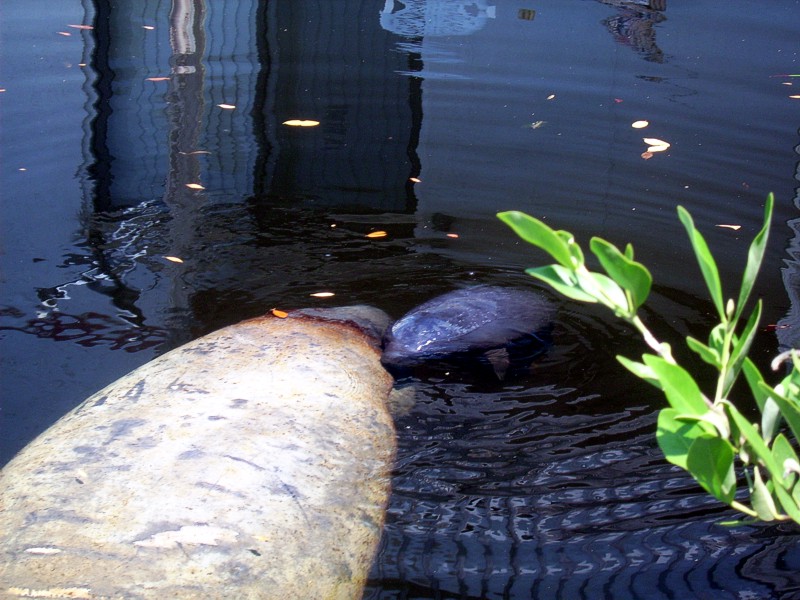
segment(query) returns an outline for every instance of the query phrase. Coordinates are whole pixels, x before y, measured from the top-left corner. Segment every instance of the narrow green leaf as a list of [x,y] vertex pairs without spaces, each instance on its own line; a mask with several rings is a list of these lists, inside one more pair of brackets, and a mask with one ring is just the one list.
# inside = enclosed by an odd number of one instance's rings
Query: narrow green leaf
[[761,390],[769,395],[769,399],[776,404],[781,416],[789,426],[795,439],[800,440],[800,410],[796,404],[782,394],[776,389],[772,388],[762,381],[757,385]]
[[759,386],[759,383],[764,383],[763,377],[758,369],[751,359],[746,357],[742,365],[746,380],[757,403],[759,410],[764,411],[764,405],[770,394]]
[[652,283],[652,277],[649,271],[641,264],[633,260],[618,250],[614,245],[599,237],[593,237],[590,242],[590,248],[597,257],[608,275],[630,294],[633,305],[629,307],[631,314],[635,313],[648,297]]
[[[786,490],[779,486],[775,488],[775,493],[785,513],[796,523],[800,524],[800,505],[797,498],[794,494],[790,495]],[[795,490],[800,489],[800,486],[795,486]]]
[[747,356],[757,331],[757,326],[760,320],[762,307],[761,299],[759,300],[751,314],[742,332],[741,336],[737,338],[732,349],[723,385],[723,396],[727,397],[741,370],[744,360]]
[[739,432],[745,439],[749,447],[755,454],[758,459],[767,469],[771,477],[775,478],[782,482],[782,468],[777,462],[761,436],[756,429],[738,410],[734,405],[726,401],[725,406],[726,411],[737,426]]
[[733,467],[734,455],[734,450],[728,441],[715,436],[705,434],[699,436],[692,442],[687,455],[687,469],[703,488],[719,500],[729,505],[734,498],[736,488],[736,479]]
[[790,486],[790,481],[796,479],[796,469],[800,468],[800,463],[796,454],[791,444],[783,434],[778,434],[772,446],[772,452],[776,461],[783,471],[783,478],[781,483],[787,490]]
[[644,363],[651,368],[660,382],[663,390],[671,406],[681,413],[697,416],[703,415],[709,408],[696,382],[688,372],[678,365],[672,364],[657,356],[648,354],[643,356]]
[[628,259],[633,260],[634,258],[634,249],[631,243],[627,243],[625,249],[625,255]]
[[540,248],[552,256],[557,262],[566,267],[571,268],[580,265],[574,265],[568,243],[551,228],[543,222],[520,211],[506,211],[497,214],[498,218],[510,227],[522,239]]
[[709,434],[708,427],[699,421],[689,422],[675,418],[680,415],[679,411],[670,408],[659,411],[657,431],[656,435],[658,444],[666,459],[670,462],[687,470],[687,456],[692,442],[700,436]]
[[751,292],[761,266],[766,247],[773,209],[774,200],[774,196],[771,192],[767,197],[764,210],[764,222],[762,227],[751,243],[748,253],[747,263],[743,274],[735,319],[739,318],[744,307]]
[[751,492],[751,499],[753,507],[761,520],[766,521],[772,521],[778,516],[778,512],[772,496],[761,476],[759,467],[754,467],[754,477]]
[[598,302],[596,298],[582,290],[575,276],[573,271],[561,265],[549,265],[545,266],[526,269],[526,273],[546,283],[563,295],[575,300],[583,302],[593,303]]
[[633,361],[623,356],[617,355],[617,360],[634,375],[659,389],[663,391],[663,388],[654,371],[645,364]]
[[581,287],[585,292],[594,296],[601,303],[622,315],[628,315],[628,303],[625,294],[620,286],[609,277],[601,273],[590,272],[585,270],[576,272],[576,277]]
[[688,347],[699,355],[703,361],[717,368],[721,365],[719,353],[705,345],[701,342],[690,336],[687,336],[686,341]]
[[677,210],[679,218],[685,227],[702,273],[713,302],[717,310],[721,320],[726,321],[721,284],[718,269],[715,261],[702,234],[695,228],[693,220],[689,212],[680,205]]

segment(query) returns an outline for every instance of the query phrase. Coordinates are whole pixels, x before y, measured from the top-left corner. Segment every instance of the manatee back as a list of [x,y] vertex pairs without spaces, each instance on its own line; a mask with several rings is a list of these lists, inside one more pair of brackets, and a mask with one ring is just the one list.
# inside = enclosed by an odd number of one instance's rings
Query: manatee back
[[459,353],[482,351],[503,347],[517,340],[536,335],[550,326],[555,312],[553,306],[539,294],[531,291],[491,286],[481,286],[450,292],[426,302],[412,310],[394,324],[384,337],[383,364],[390,366],[407,366]]

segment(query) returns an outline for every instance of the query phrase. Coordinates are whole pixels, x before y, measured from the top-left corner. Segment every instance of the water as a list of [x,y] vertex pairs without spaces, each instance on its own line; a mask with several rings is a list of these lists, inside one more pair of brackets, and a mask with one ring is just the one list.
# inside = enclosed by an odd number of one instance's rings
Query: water
[[[369,302],[396,316],[434,295],[471,283],[535,286],[521,271],[543,257],[515,240],[493,216],[499,210],[522,209],[586,240],[595,233],[622,245],[630,240],[657,280],[644,317],[661,337],[703,336],[712,314],[674,211],[679,202],[691,211],[718,256],[725,287],[732,291],[769,191],[776,193],[776,217],[758,292],[766,306],[755,357],[763,364],[783,346],[798,345],[797,215],[800,106],[798,42],[800,2],[671,3],[664,11],[593,0],[548,3],[315,1],[223,3],[143,1],[132,7],[97,1],[2,5],[2,183],[0,342],[2,346],[2,462],[84,397],[158,354],[205,332],[275,308]],[[796,532],[780,527],[724,529],[716,523],[731,516],[661,459],[652,439],[659,395],[622,373],[613,356],[644,351],[637,337],[601,311],[544,293],[560,306],[554,348],[530,375],[502,382],[453,370],[420,372],[414,409],[397,419],[400,449],[384,539],[365,598],[800,598]],[[644,136],[665,140],[671,147],[645,160]],[[288,119],[317,119],[319,127],[294,128],[281,124]],[[337,294],[328,300],[309,296],[321,290]]]

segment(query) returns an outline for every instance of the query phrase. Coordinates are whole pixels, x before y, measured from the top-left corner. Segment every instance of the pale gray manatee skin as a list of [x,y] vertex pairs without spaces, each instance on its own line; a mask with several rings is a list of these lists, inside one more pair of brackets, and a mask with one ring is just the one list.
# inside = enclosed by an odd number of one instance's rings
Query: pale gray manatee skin
[[[494,286],[478,286],[445,293],[414,308],[390,327],[384,336],[382,362],[387,368],[395,372],[416,365],[459,355],[503,351],[514,343],[528,343],[545,347],[548,342],[548,331],[551,327],[555,312],[553,305],[540,295],[532,291]],[[496,373],[502,378],[496,367]]]
[[166,599],[233,598],[237,599],[360,598],[382,531],[396,445],[394,425],[386,403],[393,381],[380,363],[380,335],[390,319],[381,311],[366,306],[290,312],[284,318],[268,315],[223,328],[158,357],[94,394],[33,441],[0,471],[0,598]]

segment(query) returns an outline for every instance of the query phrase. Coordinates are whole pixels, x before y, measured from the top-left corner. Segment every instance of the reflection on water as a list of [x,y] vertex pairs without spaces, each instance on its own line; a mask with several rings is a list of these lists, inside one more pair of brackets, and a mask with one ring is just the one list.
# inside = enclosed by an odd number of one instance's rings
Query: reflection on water
[[[0,332],[12,358],[5,387],[3,460],[84,396],[155,354],[217,327],[279,307],[367,302],[398,316],[428,298],[466,284],[533,285],[521,270],[540,258],[519,245],[494,218],[495,211],[518,207],[587,238],[592,233],[635,244],[638,256],[654,269],[658,285],[645,317],[660,337],[703,335],[709,312],[684,264],[690,263],[672,210],[679,201],[692,210],[718,253],[725,282],[738,272],[745,243],[757,229],[764,195],[777,192],[779,220],[759,293],[784,345],[797,341],[797,116],[790,95],[797,70],[797,2],[782,0],[760,7],[757,17],[746,3],[667,5],[664,0],[511,4],[500,0],[244,1],[233,7],[203,0],[146,1],[126,4],[70,0],[74,11],[54,24],[50,5],[10,13],[23,41],[81,20],[95,28],[38,44],[35,52],[21,42],[21,55],[48,53],[51,71],[14,70],[5,136],[19,149],[9,165],[51,168],[61,179],[41,175],[3,186],[15,198],[58,198],[60,210],[30,211],[24,202],[9,203],[3,270],[16,273],[0,312]],[[613,355],[642,352],[634,335],[601,312],[554,298],[561,308],[553,349],[527,373],[503,382],[451,369],[419,373],[416,406],[398,421],[400,453],[384,539],[367,598],[788,597],[800,593],[795,537],[777,528],[727,530],[713,524],[728,515],[658,456],[652,435],[659,397],[622,376]],[[66,56],[83,65],[59,122],[30,135],[29,124],[51,113],[56,97],[44,106],[29,106],[12,94],[19,88],[35,99],[64,79],[60,66]],[[667,139],[670,150],[644,161],[642,136]],[[769,330],[759,339],[756,359],[764,360],[778,349]],[[319,120],[318,128],[283,126],[288,119]],[[77,157],[48,159],[51,148],[71,148]],[[629,126],[640,118],[651,122],[645,134]],[[335,291],[333,301],[310,298],[317,291]],[[721,223],[739,223],[741,232],[713,227]],[[44,148],[29,145],[38,138],[57,141]]]

